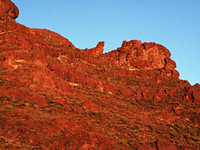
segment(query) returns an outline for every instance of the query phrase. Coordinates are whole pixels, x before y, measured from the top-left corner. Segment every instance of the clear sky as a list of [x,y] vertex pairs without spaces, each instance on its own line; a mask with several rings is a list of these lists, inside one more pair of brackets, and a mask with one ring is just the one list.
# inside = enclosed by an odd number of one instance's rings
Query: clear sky
[[172,55],[171,58],[176,62],[178,70],[180,74],[180,79],[188,80],[191,84],[200,83],[200,0],[12,0],[18,7],[21,13],[16,21],[20,23],[32,28],[44,28],[49,29],[58,33],[70,40],[76,47],[82,49],[95,47],[99,41],[105,41],[105,53],[120,47],[124,40],[140,40],[143,42],[154,42],[161,44],[169,49]]

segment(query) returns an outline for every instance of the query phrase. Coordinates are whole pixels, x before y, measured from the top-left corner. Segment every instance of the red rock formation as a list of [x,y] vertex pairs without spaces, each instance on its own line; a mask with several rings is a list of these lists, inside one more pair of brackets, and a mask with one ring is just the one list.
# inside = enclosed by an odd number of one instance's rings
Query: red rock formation
[[141,70],[145,71],[146,70],[156,70],[154,69],[164,70],[161,72],[168,76],[170,76],[179,77],[179,73],[175,70],[176,66],[176,63],[170,58],[171,54],[168,49],[161,45],[154,43],[141,43],[141,41],[137,40],[133,40],[128,42],[126,41],[123,42],[122,47],[121,47],[102,56],[102,59],[111,63],[114,62],[117,66],[121,66],[133,71]]
[[199,83],[192,87],[187,81],[180,80],[178,71],[175,70],[176,66],[175,62],[170,59],[170,52],[164,47],[155,43],[144,43],[134,40],[128,42],[124,41],[122,47],[103,55],[104,42],[99,42],[95,48],[82,50],[78,49],[67,39],[54,32],[48,30],[34,29],[28,28],[13,21],[18,16],[18,10],[12,2],[0,0],[0,14],[1,18],[0,25],[0,123],[0,149],[198,149],[200,142],[199,135],[200,119],[199,115],[200,91]]
[[189,87],[185,87],[186,92],[185,95],[185,99],[187,100],[188,99],[192,99],[194,102],[199,103],[200,101],[200,84],[196,83],[198,84],[195,84],[192,88],[191,86]]
[[1,11],[0,16],[0,20],[4,20],[9,19],[7,20],[15,19],[17,18],[19,14],[19,10],[18,9],[13,2],[10,1],[12,0],[0,0],[0,13]]
[[84,50],[84,53],[89,57],[97,57],[103,54],[104,48],[104,42],[102,41],[103,42],[99,42],[95,48],[87,49]]

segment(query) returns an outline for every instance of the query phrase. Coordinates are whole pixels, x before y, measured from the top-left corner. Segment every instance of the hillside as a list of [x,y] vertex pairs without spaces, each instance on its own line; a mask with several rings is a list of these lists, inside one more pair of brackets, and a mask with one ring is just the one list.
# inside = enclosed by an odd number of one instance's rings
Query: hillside
[[54,32],[44,29],[32,29],[20,24],[15,21],[19,13],[18,8],[9,0],[0,0],[0,110],[0,149],[78,149],[82,150],[93,149],[140,149],[166,150],[185,149],[198,149],[200,145],[200,83],[192,87],[188,81],[180,80],[178,71],[176,69],[176,64],[170,57],[170,51],[164,46],[154,43],[143,43],[138,40],[124,41],[121,47],[117,49],[104,54],[104,42],[99,42],[95,48],[82,50],[77,48],[67,39]]

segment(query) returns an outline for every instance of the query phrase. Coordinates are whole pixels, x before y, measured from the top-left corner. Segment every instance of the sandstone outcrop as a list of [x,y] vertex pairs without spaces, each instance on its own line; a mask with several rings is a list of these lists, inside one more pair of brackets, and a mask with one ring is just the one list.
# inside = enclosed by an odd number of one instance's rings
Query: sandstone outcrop
[[103,42],[99,42],[95,48],[87,49],[84,50],[84,53],[89,57],[97,57],[103,54],[104,48],[104,42],[102,41]]
[[0,20],[6,20],[6,19],[10,20],[15,19],[17,18],[19,14],[19,10],[18,9],[13,2],[10,1],[12,0],[0,0]]
[[141,41],[137,40],[133,40],[128,42],[124,41],[121,47],[102,56],[102,59],[111,63],[114,62],[115,65],[123,67],[133,71],[137,70],[135,71],[141,70],[145,72],[147,69],[147,71],[152,70],[162,70],[162,74],[164,73],[165,75],[170,76],[179,77],[179,73],[175,70],[176,66],[176,63],[170,58],[171,54],[169,50],[163,46],[155,43],[146,43],[148,42],[142,43]]

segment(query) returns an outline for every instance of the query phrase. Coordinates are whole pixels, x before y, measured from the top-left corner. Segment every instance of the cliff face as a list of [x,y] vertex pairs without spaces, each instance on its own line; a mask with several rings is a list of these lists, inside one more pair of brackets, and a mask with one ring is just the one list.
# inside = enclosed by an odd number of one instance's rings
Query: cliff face
[[14,20],[19,14],[18,8],[9,0],[0,0],[0,94],[0,148],[3,149],[198,149],[200,142],[199,134],[200,130],[199,104],[200,100],[200,85],[191,86],[187,81],[180,80],[178,71],[175,70],[176,66],[175,62],[171,59],[169,50],[163,46],[155,43],[144,43],[136,40],[128,41],[124,41],[121,47],[103,55],[104,46],[104,42],[99,42],[95,48],[82,50],[78,49],[67,39],[54,32],[48,30],[34,29],[28,28],[18,23]]

